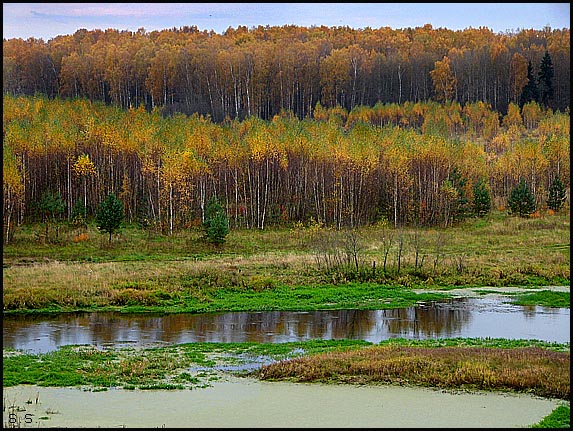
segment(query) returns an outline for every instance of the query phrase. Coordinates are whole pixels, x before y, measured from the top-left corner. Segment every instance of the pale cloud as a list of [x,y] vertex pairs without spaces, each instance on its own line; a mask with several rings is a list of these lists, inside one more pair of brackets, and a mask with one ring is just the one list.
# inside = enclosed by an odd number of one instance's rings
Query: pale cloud
[[41,15],[46,17],[55,16],[62,17],[79,18],[130,17],[136,18],[157,16],[170,17],[176,17],[182,13],[187,14],[201,14],[206,12],[219,11],[229,11],[237,6],[233,3],[209,3],[205,4],[197,3],[30,3],[28,4],[24,3],[11,6],[22,6],[10,8],[10,12],[16,13],[20,16],[24,16],[28,12]]

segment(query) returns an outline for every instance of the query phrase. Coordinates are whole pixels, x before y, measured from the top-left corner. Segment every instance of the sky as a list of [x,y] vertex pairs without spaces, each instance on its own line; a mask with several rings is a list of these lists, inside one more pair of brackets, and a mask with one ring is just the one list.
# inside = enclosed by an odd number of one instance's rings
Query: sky
[[236,28],[241,25],[249,27],[293,25],[304,26],[348,26],[354,29],[388,27],[395,29],[412,28],[430,24],[435,28],[443,27],[453,30],[486,27],[496,33],[526,29],[540,30],[547,26],[553,29],[570,28],[570,3],[346,3],[3,3],[3,39],[18,38],[27,39],[31,37],[47,41],[59,35],[70,35],[81,29],[112,29],[136,31],[143,27],[147,32],[185,26],[195,26],[200,30],[214,31],[221,34],[230,27]]

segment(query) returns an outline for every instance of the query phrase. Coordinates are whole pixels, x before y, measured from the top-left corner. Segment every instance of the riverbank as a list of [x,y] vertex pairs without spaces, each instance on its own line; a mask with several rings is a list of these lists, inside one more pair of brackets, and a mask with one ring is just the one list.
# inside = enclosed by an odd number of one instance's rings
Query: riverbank
[[[272,344],[252,343],[194,343],[162,347],[97,349],[92,346],[68,346],[50,354],[30,355],[4,350],[3,379],[5,407],[4,422],[17,417],[24,423],[27,414],[31,414],[29,426],[48,427],[123,426],[248,427],[428,427],[476,427],[525,427],[537,423],[558,409],[569,408],[568,392],[554,398],[543,386],[563,383],[569,391],[569,344],[547,343],[531,340],[477,339],[444,339],[420,341],[393,339],[374,345],[365,341],[335,340]],[[268,370],[310,360],[335,359],[340,355],[364,355],[373,349],[386,349],[388,363],[402,364],[394,367],[401,379],[389,385],[379,381],[359,384],[330,382],[300,383],[257,380]],[[443,358],[442,348],[449,349],[464,357],[453,368],[441,370],[430,387],[420,386],[421,382],[409,376],[401,349],[414,347],[423,359],[437,354]],[[519,379],[521,387],[515,392],[501,377],[513,374],[512,367],[501,367],[496,358],[499,353],[508,361],[520,361],[520,372],[528,374],[529,378]],[[463,374],[466,384],[450,386],[446,383]],[[370,375],[365,368],[352,370],[355,379]],[[533,358],[543,352],[560,358],[550,361]],[[545,397],[535,396],[535,390],[544,391]],[[317,367],[303,366],[309,372]],[[420,374],[428,374],[421,365]],[[415,362],[418,356],[408,356]],[[550,381],[543,376],[553,375]]]
[[[3,387],[27,384],[88,387],[92,390],[106,390],[112,387],[121,387],[127,389],[178,389],[208,387],[211,381],[218,379],[218,373],[230,366],[239,374],[253,374],[263,379],[297,379],[301,381],[410,384],[438,387],[445,389],[462,388],[528,392],[543,396],[569,399],[569,343],[552,343],[533,340],[515,340],[480,338],[455,338],[451,339],[424,340],[389,339],[376,344],[360,340],[315,340],[281,343],[198,343],[176,344],[161,347],[63,346],[56,351],[43,354],[28,354],[18,351],[3,349]],[[357,364],[358,368],[344,366],[347,362]],[[248,363],[260,364],[253,369]]]
[[[129,312],[192,312],[278,310],[303,310],[347,308],[398,308],[422,301],[448,297],[451,289],[465,288],[569,286],[569,214],[546,215],[537,219],[523,219],[496,212],[483,219],[473,219],[446,229],[416,228],[397,229],[384,225],[337,231],[315,224],[269,229],[264,231],[232,230],[223,246],[215,247],[203,241],[201,230],[192,229],[169,236],[146,232],[132,225],[124,227],[110,247],[93,226],[88,226],[85,240],[73,242],[78,232],[62,227],[58,242],[39,242],[36,235],[43,225],[24,226],[18,231],[13,242],[3,248],[3,312],[59,312],[111,310]],[[568,306],[568,294],[555,297],[556,307]],[[352,250],[343,248],[349,238],[356,241]],[[541,298],[535,303],[551,306],[552,299]]]
[[[19,232],[13,244],[3,248],[3,314],[114,310],[127,313],[202,313],[220,311],[235,311],[399,308],[461,295],[503,295],[518,303],[569,308],[569,217],[564,214],[535,219],[513,218],[497,214],[447,229],[391,229],[386,226],[374,226],[357,231],[360,247],[354,249],[360,265],[325,266],[325,258],[339,252],[338,248],[325,248],[324,238],[333,232],[319,226],[305,226],[264,231],[232,231],[225,246],[216,249],[202,242],[200,232],[192,230],[169,237],[149,234],[133,227],[126,228],[110,247],[100,239],[93,226],[88,228],[87,240],[73,242],[75,231],[63,232],[58,243],[37,243],[35,232],[43,226],[29,226]],[[79,386],[74,391],[86,394],[85,405],[98,398],[105,400],[92,416],[122,404],[105,395],[139,393],[141,397],[130,400],[147,407],[146,412],[153,411],[153,406],[173,406],[180,415],[181,403],[189,401],[189,394],[204,393],[223,379],[200,349],[212,349],[215,345],[194,344],[134,350],[124,354],[115,349],[67,348],[45,355],[29,355],[4,350],[3,373],[5,388],[17,390],[28,385]],[[447,411],[450,417],[459,411],[478,412],[480,403],[454,409],[427,402],[435,407],[414,427],[426,426],[434,411]],[[494,363],[484,367],[478,355],[468,360],[479,371],[474,377],[476,381],[495,374],[497,368]],[[525,426],[539,420],[542,415],[522,425],[523,411],[535,411],[523,406],[513,412],[509,406],[505,411],[513,426]],[[525,346],[523,341],[505,340],[491,347],[517,349]],[[131,404],[125,404],[120,416],[111,416],[114,426],[124,425]],[[268,410],[256,412],[263,417],[272,410],[265,398],[248,402]],[[309,355],[321,352],[308,350],[310,343],[295,348],[291,344],[273,348],[290,348],[286,353],[302,349]],[[489,426],[478,418],[466,419],[459,427]],[[156,394],[187,394],[183,399],[152,398]],[[485,342],[478,339],[471,347],[455,344],[457,348],[473,354],[472,348]],[[170,411],[167,407],[157,426],[167,424]],[[226,344],[222,349],[227,355],[234,347]],[[569,355],[569,343],[558,348]],[[257,344],[260,356],[268,346]],[[337,238],[342,239],[350,232],[339,232]],[[32,397],[25,401],[27,406],[35,403]],[[359,343],[345,348],[363,348]],[[386,246],[389,234],[394,242]],[[72,426],[86,426],[84,420]],[[64,395],[54,390],[56,398]],[[504,427],[495,420],[495,427]]]

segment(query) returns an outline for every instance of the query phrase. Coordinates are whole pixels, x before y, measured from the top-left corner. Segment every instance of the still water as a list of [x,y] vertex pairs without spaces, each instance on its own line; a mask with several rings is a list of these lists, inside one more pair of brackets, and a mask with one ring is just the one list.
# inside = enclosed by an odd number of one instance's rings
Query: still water
[[570,342],[570,309],[535,306],[517,306],[506,303],[507,298],[458,298],[440,302],[430,302],[407,308],[384,310],[336,310],[305,312],[239,312],[204,314],[130,315],[106,312],[65,314],[54,316],[3,316],[3,346],[38,353],[56,350],[59,346],[73,344],[90,344],[94,345],[156,343],[175,344],[193,342],[273,342],[302,341],[312,339],[360,339],[376,343],[389,338],[401,337],[411,339],[466,337],[483,337],[517,339],[533,339],[561,343]]
[[[242,378],[214,383],[213,387],[199,390],[158,390],[150,391],[110,389],[104,392],[83,391],[77,388],[58,388],[27,386],[4,388],[4,396],[10,405],[25,406],[26,411],[13,413],[22,417],[22,427],[94,428],[98,427],[111,428],[262,428],[448,428],[525,428],[539,421],[563,402],[558,400],[535,397],[525,394],[510,394],[487,392],[450,392],[421,388],[381,385],[367,386],[255,381],[251,379]],[[3,415],[5,424],[10,412],[7,408]],[[39,403],[26,404],[38,397]]]

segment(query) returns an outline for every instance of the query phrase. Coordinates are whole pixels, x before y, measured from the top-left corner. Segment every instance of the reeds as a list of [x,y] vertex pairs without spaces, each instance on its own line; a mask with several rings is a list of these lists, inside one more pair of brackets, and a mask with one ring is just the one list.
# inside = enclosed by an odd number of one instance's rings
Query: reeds
[[387,346],[375,346],[344,352],[331,352],[283,361],[263,366],[258,374],[261,379],[268,380],[288,379],[300,382],[321,382],[376,383],[417,385],[444,388],[468,388],[472,389],[526,392],[545,397],[569,399],[570,393],[570,354],[566,352],[558,352],[536,347],[517,348],[513,349],[473,347],[468,348],[454,347],[444,347],[428,348],[391,345]]

